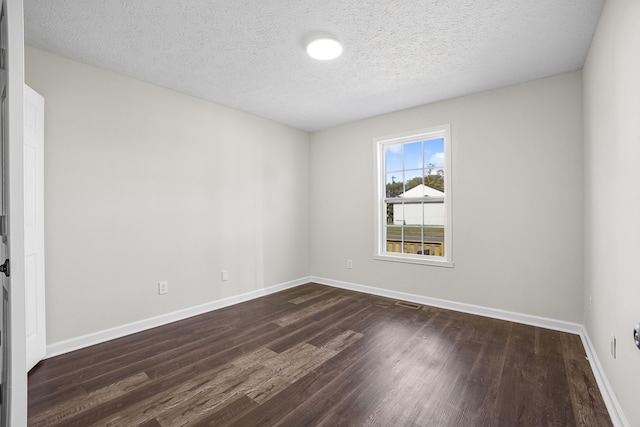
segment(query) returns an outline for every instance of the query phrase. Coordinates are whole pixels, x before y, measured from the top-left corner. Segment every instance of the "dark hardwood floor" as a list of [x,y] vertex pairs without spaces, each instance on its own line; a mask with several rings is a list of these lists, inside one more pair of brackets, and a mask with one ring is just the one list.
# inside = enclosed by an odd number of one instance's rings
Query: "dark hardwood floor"
[[43,361],[29,375],[29,426],[271,426],[331,426],[356,425],[379,426],[603,426],[612,425],[579,338],[575,335],[431,307],[410,308],[399,305],[393,300],[309,283],[299,287]]

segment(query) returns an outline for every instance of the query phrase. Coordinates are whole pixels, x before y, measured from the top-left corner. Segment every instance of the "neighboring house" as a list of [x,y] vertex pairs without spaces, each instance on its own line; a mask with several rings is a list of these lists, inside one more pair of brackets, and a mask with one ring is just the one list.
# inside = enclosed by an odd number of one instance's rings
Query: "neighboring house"
[[[444,192],[428,186],[421,184],[399,195],[398,198],[409,199],[414,199],[413,201],[407,200],[406,202],[394,204],[393,209],[393,223],[396,225],[416,225],[443,226],[445,217],[444,202]],[[425,197],[428,199],[432,199],[430,203],[428,200],[423,203]]]

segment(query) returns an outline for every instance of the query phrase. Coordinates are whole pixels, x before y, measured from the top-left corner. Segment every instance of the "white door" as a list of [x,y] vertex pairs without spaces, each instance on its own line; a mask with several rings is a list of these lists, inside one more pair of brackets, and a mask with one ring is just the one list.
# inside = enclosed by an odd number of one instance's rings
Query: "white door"
[[46,356],[45,290],[44,259],[44,98],[25,84],[24,99],[24,216],[25,278],[27,365],[28,371]]
[[2,203],[2,242],[0,246],[4,252],[3,261],[11,257],[10,268],[6,270],[7,275],[1,273],[3,301],[3,321],[1,341],[2,353],[2,370],[0,426],[27,426],[27,389],[25,311],[24,272],[24,218],[23,199],[24,105],[24,33],[22,0],[0,0],[0,140],[2,147]]

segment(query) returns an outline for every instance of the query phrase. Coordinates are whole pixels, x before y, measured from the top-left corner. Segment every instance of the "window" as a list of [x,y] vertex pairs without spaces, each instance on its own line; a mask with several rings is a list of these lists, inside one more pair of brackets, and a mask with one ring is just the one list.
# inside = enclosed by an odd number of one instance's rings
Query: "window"
[[378,259],[443,266],[452,266],[451,227],[451,150],[450,125],[445,125],[398,135],[375,138],[376,160],[376,233],[374,258]]

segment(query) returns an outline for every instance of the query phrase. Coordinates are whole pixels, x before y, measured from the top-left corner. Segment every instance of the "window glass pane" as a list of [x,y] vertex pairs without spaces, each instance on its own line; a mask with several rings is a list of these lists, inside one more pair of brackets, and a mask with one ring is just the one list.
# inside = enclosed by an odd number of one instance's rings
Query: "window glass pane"
[[[391,211],[391,224],[396,225],[404,225],[404,204],[402,203],[387,204],[392,206],[387,209]],[[399,235],[395,237],[401,237],[402,232],[399,228],[397,229],[393,229],[393,233]]]
[[392,240],[388,240],[387,243],[387,252],[394,253],[402,253],[402,245],[401,241]]
[[392,252],[401,253],[403,250],[402,226],[400,225],[387,224],[386,252]]
[[424,197],[423,174],[422,168],[418,170],[411,170],[405,171],[404,175],[405,183],[405,189],[402,197]]
[[443,228],[445,220],[445,205],[443,199],[435,199],[432,203],[423,203],[423,225],[429,227],[438,227]]
[[444,242],[440,242],[431,240],[425,240],[423,246],[422,254],[424,255],[437,256],[444,257]]
[[386,197],[397,197],[404,192],[403,185],[403,171],[398,171],[396,172],[390,172],[386,174],[386,178],[385,182],[386,184]]
[[423,169],[423,162],[422,141],[417,142],[404,144],[404,169]]
[[444,201],[433,203],[423,203],[423,220],[424,252],[425,255],[437,256],[444,256],[444,238],[445,206]]
[[424,141],[424,167],[425,185],[439,190],[444,192],[444,165],[445,161],[444,156],[444,139],[442,138]]
[[389,224],[393,224],[394,222],[394,204],[388,203],[386,203],[386,223]]
[[384,150],[385,160],[385,168],[387,172],[394,171],[401,171],[403,168],[402,160],[403,144],[387,145]]
[[416,255],[421,254],[422,248],[422,227],[418,226],[404,226],[404,252],[410,254]]
[[422,227],[422,202],[405,202],[402,206],[402,224],[408,226],[415,226]]

